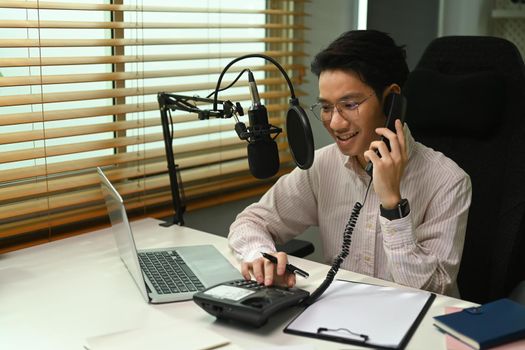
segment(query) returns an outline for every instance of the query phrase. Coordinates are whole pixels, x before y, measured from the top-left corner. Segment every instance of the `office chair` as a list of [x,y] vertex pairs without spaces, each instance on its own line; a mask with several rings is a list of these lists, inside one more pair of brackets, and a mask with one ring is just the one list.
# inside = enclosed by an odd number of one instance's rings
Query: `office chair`
[[522,58],[515,45],[505,39],[490,37],[451,36],[434,39],[426,49],[416,67],[411,73],[403,90],[408,102],[406,120],[416,141],[443,153],[454,161],[470,175],[472,183],[472,203],[470,208],[463,254],[458,277],[458,285],[463,299],[481,303],[508,296],[525,276],[525,70]]
[[283,244],[276,246],[277,251],[281,251],[285,252],[289,255],[291,255],[302,258],[307,256],[311,254],[316,250],[312,242],[307,241],[299,239],[293,239]]

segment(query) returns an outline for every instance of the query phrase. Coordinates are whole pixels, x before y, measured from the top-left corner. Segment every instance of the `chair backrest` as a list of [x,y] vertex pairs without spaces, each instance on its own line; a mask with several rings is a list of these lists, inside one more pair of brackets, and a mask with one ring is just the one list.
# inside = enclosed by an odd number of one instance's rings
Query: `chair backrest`
[[462,298],[481,303],[507,296],[513,287],[525,277],[525,70],[522,58],[515,45],[504,39],[492,37],[453,36],[438,38],[430,43],[416,67],[411,73],[403,90],[408,102],[406,119],[416,140],[443,153],[452,159],[470,175],[473,187],[472,202],[469,214],[465,244],[458,279],[458,283]]

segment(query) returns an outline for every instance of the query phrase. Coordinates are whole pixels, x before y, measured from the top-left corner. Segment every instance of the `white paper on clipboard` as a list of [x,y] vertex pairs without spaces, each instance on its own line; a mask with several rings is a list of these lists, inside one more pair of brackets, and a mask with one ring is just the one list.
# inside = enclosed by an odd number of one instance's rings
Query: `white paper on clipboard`
[[[286,327],[285,332],[301,335],[323,338],[334,337],[335,341],[347,340],[358,343],[365,340],[356,334],[367,335],[366,346],[381,346],[395,349],[400,347],[406,336],[419,319],[421,312],[426,310],[435,296],[429,292],[412,290],[336,280],[330,286],[320,298],[306,309]],[[320,337],[319,328],[325,328]]]

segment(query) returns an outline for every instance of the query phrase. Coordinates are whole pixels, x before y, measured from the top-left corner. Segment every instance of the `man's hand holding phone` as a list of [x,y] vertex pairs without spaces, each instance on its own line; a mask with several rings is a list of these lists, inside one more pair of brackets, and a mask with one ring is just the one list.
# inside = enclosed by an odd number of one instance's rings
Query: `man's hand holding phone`
[[[399,119],[395,121],[395,133],[387,128],[377,128],[375,133],[389,140],[390,146],[390,152],[384,141],[380,140],[372,142],[369,149],[364,154],[365,158],[373,163],[373,179],[374,189],[379,197],[383,207],[388,209],[393,208],[401,201],[400,186],[401,179],[408,160],[408,153],[406,147],[404,131],[401,121]],[[376,154],[376,150],[381,155]]]
[[266,286],[277,285],[289,287],[293,287],[296,283],[296,277],[294,273],[290,273],[286,271],[286,265],[288,262],[287,254],[283,252],[279,252],[270,254],[277,258],[277,264],[272,263],[271,261],[261,256],[261,257],[251,262],[242,262],[241,269],[241,273],[246,280],[250,280],[252,275],[257,282]]

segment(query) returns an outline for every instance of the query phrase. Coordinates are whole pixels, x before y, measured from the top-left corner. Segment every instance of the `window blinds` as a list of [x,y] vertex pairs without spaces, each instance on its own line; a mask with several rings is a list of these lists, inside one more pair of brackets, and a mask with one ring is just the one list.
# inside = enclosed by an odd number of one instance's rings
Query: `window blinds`
[[[47,241],[91,229],[107,217],[94,167],[101,166],[123,196],[130,215],[168,217],[172,210],[160,117],[156,95],[161,91],[205,97],[214,89],[219,73],[233,58],[250,53],[263,53],[277,59],[288,72],[300,97],[304,71],[304,1],[254,0],[192,1],[190,8],[188,1],[115,0],[111,2],[93,1],[34,1],[0,0],[0,252]],[[262,193],[272,183],[254,179],[248,172],[245,142],[239,140],[233,129],[235,121],[227,119],[200,121],[195,114],[173,112],[174,138],[173,149],[190,209]],[[289,92],[284,81],[273,65],[254,59],[239,62],[228,70],[221,86],[226,86],[247,66],[254,72],[261,95],[270,113],[270,123],[284,128]],[[242,77],[232,88],[220,93],[219,98],[241,103],[246,111],[250,104],[246,77]],[[285,135],[277,137],[282,165],[280,175],[290,169],[291,161]]]

